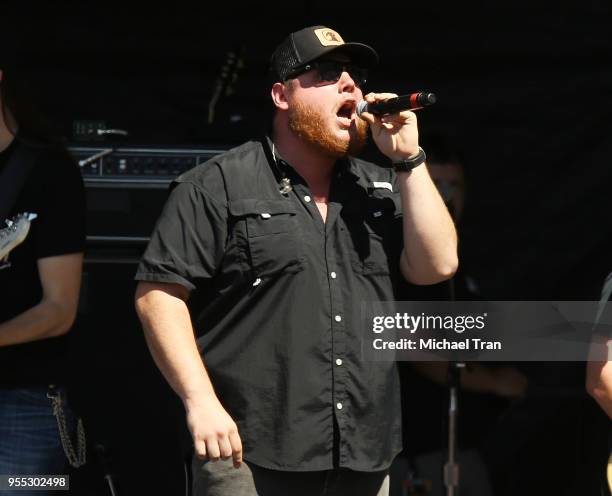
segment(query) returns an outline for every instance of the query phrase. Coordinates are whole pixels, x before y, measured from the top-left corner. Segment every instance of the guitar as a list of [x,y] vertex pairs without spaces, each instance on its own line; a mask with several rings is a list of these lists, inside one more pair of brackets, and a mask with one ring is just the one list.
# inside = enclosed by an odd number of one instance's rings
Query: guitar
[[10,262],[8,262],[8,257],[11,251],[25,240],[29,232],[31,221],[35,219],[37,215],[33,213],[23,213],[17,215],[10,220],[6,220],[7,227],[0,229],[0,269],[6,268],[10,266]]
[[239,72],[244,68],[244,57],[245,45],[227,51],[225,60],[215,84],[215,88],[208,107],[208,125],[213,124],[215,117],[215,107],[222,96],[230,96],[234,91],[234,86],[237,80]]

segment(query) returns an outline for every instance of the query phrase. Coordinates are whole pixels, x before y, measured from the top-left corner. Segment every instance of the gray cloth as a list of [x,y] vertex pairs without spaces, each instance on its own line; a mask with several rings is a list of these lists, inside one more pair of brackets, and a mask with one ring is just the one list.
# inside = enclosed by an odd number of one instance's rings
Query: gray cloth
[[233,468],[232,460],[211,462],[201,460],[194,456],[192,464],[193,474],[192,496],[285,496],[289,495],[294,496],[389,496],[389,480],[388,471],[370,472],[359,472],[343,469],[308,472],[295,472],[271,470],[253,464],[245,463],[238,469]]

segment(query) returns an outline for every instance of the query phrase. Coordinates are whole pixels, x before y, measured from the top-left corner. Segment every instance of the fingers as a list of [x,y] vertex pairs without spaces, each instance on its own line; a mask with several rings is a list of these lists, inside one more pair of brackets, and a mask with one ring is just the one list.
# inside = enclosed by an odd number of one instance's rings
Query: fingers
[[371,125],[375,124],[376,120],[375,116],[372,114],[368,112],[363,112],[359,114],[359,117],[367,122]]
[[243,451],[241,439],[237,432],[232,432],[229,437],[229,441],[231,445],[234,467],[238,468],[241,466],[242,462]]
[[369,103],[377,103],[375,102],[385,101],[392,98],[396,98],[398,95],[394,93],[369,93],[363,97]]
[[221,450],[219,444],[219,439],[211,439],[206,442],[207,453],[209,461],[218,461],[221,457]]
[[[397,97],[397,95],[393,93],[369,93],[364,96],[364,100],[368,103],[374,103],[387,100],[391,98]],[[380,118],[376,116],[369,112],[364,112],[360,114],[361,118],[366,121],[371,125],[376,123]]]
[[389,114],[381,117],[381,120],[383,123],[398,124],[402,125],[411,121],[416,122],[417,116],[413,111],[405,110],[395,114]]
[[362,113],[361,117],[369,123],[374,133],[377,133],[381,128],[389,131],[398,132],[403,126],[415,123],[416,125],[416,117],[412,111],[404,111],[397,114],[392,114],[381,116],[375,116],[370,113]]
[[195,440],[194,443],[194,449],[197,457],[201,459],[207,459],[207,452],[206,443],[202,440]]
[[[403,111],[382,116],[376,116],[369,112],[364,112],[360,114],[360,117],[371,125],[379,123],[387,130],[392,130],[397,125],[402,125],[409,122],[416,122],[416,116],[414,112],[409,110],[405,110]],[[397,97],[398,95],[394,93],[369,93],[363,97],[369,103],[375,103],[388,100]]]
[[229,441],[228,437],[223,437],[218,440],[218,444],[220,455],[221,460],[227,460],[232,458],[232,448]]
[[235,468],[239,468],[243,461],[243,451],[241,439],[237,431],[231,431],[228,436],[224,436],[207,439],[206,441],[200,439],[194,442],[194,448],[198,458],[213,461],[233,459],[233,464]]

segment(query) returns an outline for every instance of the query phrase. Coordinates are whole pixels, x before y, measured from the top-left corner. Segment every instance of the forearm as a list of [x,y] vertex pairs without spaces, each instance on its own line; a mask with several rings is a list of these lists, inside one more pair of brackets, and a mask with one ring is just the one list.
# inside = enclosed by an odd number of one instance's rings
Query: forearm
[[42,258],[37,260],[38,272],[42,289],[42,297],[39,303],[11,319],[0,324],[0,346],[9,346],[58,336],[67,332],[71,327],[76,316],[78,303],[81,277],[82,253],[74,253]]
[[206,371],[197,347],[190,317],[185,301],[164,291],[153,289],[146,283],[140,283],[136,296],[136,309],[141,322],[147,343],[156,364],[168,382],[185,404],[206,399],[216,399],[212,384]]
[[198,457],[212,461],[231,456],[234,461],[234,467],[239,468],[242,462],[242,446],[237,426],[218,400],[197,348],[187,304],[188,291],[177,284],[160,284],[140,282],[136,292],[136,310],[140,318],[147,342],[155,362],[170,385],[182,400],[186,411],[187,425],[192,436],[195,453]]
[[402,274],[411,282],[417,284],[434,284],[452,277],[457,268],[457,236],[453,221],[428,172],[426,167],[422,165],[414,169],[409,173],[398,173],[398,180],[401,197],[403,218],[403,232],[404,248],[401,261]]
[[74,322],[76,312],[72,308],[68,308],[54,301],[43,299],[40,303],[4,323],[0,324],[0,347],[15,345],[62,335],[68,331]]

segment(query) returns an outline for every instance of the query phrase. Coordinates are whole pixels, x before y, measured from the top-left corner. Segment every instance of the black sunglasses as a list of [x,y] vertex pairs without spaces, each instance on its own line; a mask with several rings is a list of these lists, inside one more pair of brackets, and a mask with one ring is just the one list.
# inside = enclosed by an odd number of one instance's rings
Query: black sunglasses
[[340,78],[343,72],[347,72],[351,78],[355,83],[357,87],[362,87],[367,82],[367,70],[363,68],[350,64],[334,61],[316,61],[295,70],[288,75],[286,79],[294,78],[312,69],[316,70],[319,76],[319,81],[333,83],[337,82]]

